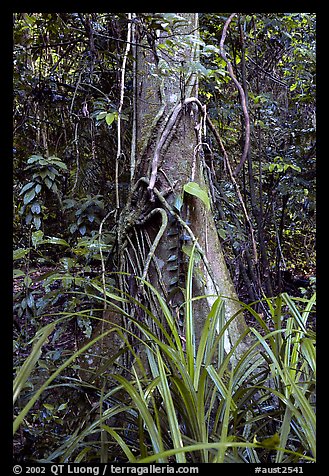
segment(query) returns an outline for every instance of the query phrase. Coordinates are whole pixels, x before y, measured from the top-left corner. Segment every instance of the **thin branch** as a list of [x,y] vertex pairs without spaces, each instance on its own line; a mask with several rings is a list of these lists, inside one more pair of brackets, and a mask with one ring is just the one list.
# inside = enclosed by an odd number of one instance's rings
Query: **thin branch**
[[[136,96],[137,92],[137,55],[136,48],[134,45],[132,48],[132,52],[134,59],[132,68],[133,94],[132,106],[133,111],[132,116],[132,137],[131,141],[130,162],[130,177],[132,182],[135,173],[136,161],[137,132],[137,100]],[[135,24],[132,22],[131,32],[131,36],[132,40],[135,40],[136,32]],[[132,12],[132,18],[135,18],[135,14]]]
[[258,261],[258,257],[255,238],[254,236],[254,232],[251,221],[249,216],[242,196],[240,190],[239,186],[235,179],[234,175],[232,171],[230,163],[225,149],[220,136],[218,132],[207,114],[206,119],[208,124],[218,143],[223,153],[225,164],[230,176],[230,178],[234,186],[244,215],[249,227],[250,231],[251,238],[253,250],[255,265],[257,265]]
[[[108,212],[101,222],[99,228],[98,242],[101,261],[102,272],[101,276],[102,282],[102,288],[104,301],[103,302],[103,317],[105,317],[105,311],[106,313],[108,307],[107,302],[106,286],[106,282],[105,273],[106,275],[104,256],[103,258],[102,243],[101,239],[102,237],[102,229],[105,222],[114,211],[113,209],[112,211]],[[101,328],[101,332],[103,335],[105,328],[105,319],[102,320]],[[104,341],[103,339],[101,342],[101,355],[103,355],[103,351]]]
[[247,60],[250,61],[259,69],[271,80],[281,85],[286,88],[288,88],[288,85],[284,82],[276,77],[271,73],[265,70],[259,63],[255,61],[248,55],[245,56],[249,59]]
[[125,75],[126,64],[129,51],[130,51],[130,45],[132,25],[131,20],[131,13],[128,13],[128,19],[127,42],[123,60],[121,70],[120,100],[118,111],[117,128],[117,151],[115,167],[115,173],[116,195],[116,209],[118,210],[120,207],[118,181],[119,163],[119,159],[122,155],[121,148],[121,114],[123,105],[124,97]]
[[222,57],[227,64],[228,73],[236,86],[239,92],[240,96],[241,106],[243,111],[245,122],[245,141],[242,156],[239,163],[234,172],[234,176],[237,176],[242,169],[243,165],[247,158],[250,144],[250,121],[246,101],[246,97],[243,88],[236,78],[234,74],[231,62],[227,58],[224,48],[224,43],[226,38],[227,30],[229,25],[236,13],[232,13],[226,22],[223,29],[222,36],[220,42],[220,53]]
[[105,262],[103,257],[102,244],[101,237],[102,239],[102,229],[105,222],[114,211],[113,209],[112,211],[108,212],[104,218],[102,220],[99,227],[98,236],[98,240],[101,263],[102,272],[101,276],[104,299],[104,312],[107,308],[106,291],[106,284],[105,275],[106,271],[105,266]]
[[79,142],[78,132],[79,122],[76,122],[75,124],[74,135],[74,141],[76,153],[76,171],[74,184],[71,193],[73,197],[74,195],[74,193],[77,186],[79,173],[80,167],[79,163],[80,161]]

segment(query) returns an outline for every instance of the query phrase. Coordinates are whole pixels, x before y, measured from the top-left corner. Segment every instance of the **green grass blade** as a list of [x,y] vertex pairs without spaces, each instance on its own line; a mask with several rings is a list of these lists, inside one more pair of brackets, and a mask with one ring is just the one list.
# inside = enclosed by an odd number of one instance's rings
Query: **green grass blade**
[[316,303],[316,293],[314,293],[311,298],[307,301],[305,309],[302,314],[302,318],[305,323],[305,325],[307,321],[310,313],[313,307]]
[[[234,412],[236,408],[236,406],[233,400],[232,381],[232,374],[229,380],[229,385],[227,391],[227,396],[225,400],[225,406],[224,417],[222,423],[222,429],[220,439],[221,443],[225,444],[228,440],[229,423],[231,415],[231,405]],[[218,454],[216,458],[216,462],[223,463],[224,461],[226,448],[223,446],[219,448]]]
[[[213,356],[214,345],[216,338],[217,328],[222,329],[223,319],[225,318],[224,309],[224,302],[219,296],[213,304],[205,320],[204,326],[202,331],[197,353],[196,359],[194,381],[194,387],[198,389],[199,377],[204,365],[207,365]],[[218,358],[218,365],[221,365],[223,358],[223,350],[219,343],[220,348]],[[224,338],[219,340],[219,342],[223,342]]]
[[163,333],[167,340],[169,346],[174,347],[175,342],[175,347],[179,353],[181,358],[184,359],[184,352],[176,321],[172,315],[171,312],[163,298],[154,286],[153,286],[148,282],[140,278],[136,278],[141,280],[151,291],[156,297],[158,301],[161,310],[164,316],[166,322],[174,339],[174,342],[168,334],[164,326],[155,316],[151,315],[152,318],[156,324]]
[[187,274],[186,285],[186,292],[185,315],[185,327],[186,349],[186,355],[188,371],[191,377],[191,379],[194,383],[194,368],[196,355],[195,332],[193,317],[193,305],[192,301],[193,297],[192,292],[193,272],[194,264],[194,257],[195,247],[196,243],[194,243],[189,260],[188,270]]
[[15,402],[34,368],[41,355],[42,347],[47,340],[52,331],[54,330],[56,325],[55,323],[51,323],[40,330],[39,333],[40,336],[36,343],[35,343],[29,356],[19,370],[14,380],[13,387],[13,404]]
[[106,431],[108,433],[115,439],[122,449],[127,457],[129,461],[129,463],[133,463],[137,462],[135,457],[128,446],[124,441],[120,435],[114,430],[107,425],[103,424],[102,426],[101,424],[101,429]]
[[306,313],[303,317],[300,313],[295,303],[291,297],[286,293],[282,293],[282,297],[284,301],[288,307],[290,312],[292,316],[295,320],[302,332],[306,333],[307,331],[305,327],[305,319]]
[[[168,381],[164,367],[164,364],[158,348],[157,350],[157,356],[159,372],[161,381],[160,382],[159,389],[163,399],[166,410],[166,414],[168,418],[170,432],[174,447],[177,448],[183,447],[182,436],[179,429],[179,426],[170,390]],[[176,457],[176,463],[186,463],[185,455],[179,453]]]
[[[286,407],[284,416],[283,421],[280,432],[280,447],[285,449],[287,442],[290,431],[292,415],[292,413],[289,407]],[[276,458],[275,462],[277,463],[281,463],[283,458],[284,452],[278,450],[276,454]]]
[[295,399],[295,405],[300,409],[304,422],[301,420],[300,422],[301,426],[304,430],[305,434],[307,434],[307,440],[311,451],[314,457],[316,456],[316,419],[314,411],[310,403],[301,390],[291,377],[287,371],[287,379],[290,384],[292,388],[293,395]]
[[[92,434],[101,432],[101,427],[104,422],[118,414],[132,410],[131,407],[122,405],[123,404],[117,404],[108,409],[103,412],[102,416],[96,419],[79,433],[75,431],[75,434],[71,436],[69,440],[64,443],[63,448],[64,450],[61,457],[61,462],[68,462],[68,458],[79,448],[79,446],[84,439]],[[121,387],[117,387],[117,391],[121,389]],[[49,458],[52,456],[51,454]]]
[[278,330],[271,332],[265,336],[261,336],[259,332],[255,329],[251,327],[251,331],[254,333],[258,340],[265,350],[267,354],[271,359],[274,366],[273,370],[273,374],[276,373],[280,376],[282,381],[284,382],[285,380],[285,375],[280,364],[279,363],[275,354],[272,350],[272,349],[265,340],[279,333],[283,332],[283,330]]
[[77,456],[75,457],[74,462],[75,463],[80,463],[82,462],[85,455],[92,450],[92,448],[88,446],[88,447],[83,448]]
[[[131,383],[121,375],[112,375],[122,386],[130,396],[141,415],[146,426],[152,442],[153,449],[155,453],[161,453],[163,450],[163,443],[156,424],[146,404],[144,399],[137,391]],[[158,458],[160,463],[166,462],[163,458]]]
[[[197,451],[217,449],[222,449],[226,450],[230,448],[262,448],[262,445],[253,443],[246,442],[240,442],[228,441],[224,443],[223,442],[205,443],[198,443],[186,446],[182,448],[176,448],[164,451],[163,453],[149,456],[145,458],[137,460],[139,464],[144,464],[153,462],[158,460],[159,457],[165,458],[175,455],[180,452],[186,452],[191,453]],[[285,453],[289,453],[301,459],[312,462],[315,462],[314,458],[295,452],[283,449],[282,449]]]
[[316,352],[314,342],[314,340],[310,338],[302,338],[301,341],[301,351],[309,366],[313,372],[315,377],[316,373]]
[[226,387],[225,383],[223,382],[222,378],[220,378],[217,372],[212,365],[208,365],[206,369],[208,373],[215,385],[223,399],[227,402],[232,406],[231,410],[236,412],[237,408],[237,407],[235,403],[231,397],[230,390],[230,389]]
[[80,350],[76,352],[59,367],[46,381],[35,393],[18,415],[14,420],[13,429],[14,435],[17,430],[25,417],[29,411],[33,406],[43,392],[56,377],[66,368],[78,357],[91,347],[96,342],[115,330],[116,329],[112,328],[94,339],[81,348]]

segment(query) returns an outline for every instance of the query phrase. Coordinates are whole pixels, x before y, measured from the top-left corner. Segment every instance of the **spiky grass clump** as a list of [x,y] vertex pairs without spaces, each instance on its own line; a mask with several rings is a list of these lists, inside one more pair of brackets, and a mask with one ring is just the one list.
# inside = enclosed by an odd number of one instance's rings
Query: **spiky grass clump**
[[[59,367],[32,396],[16,418],[14,428],[17,429],[40,396],[67,367],[97,342],[113,331],[121,337],[126,352],[132,355],[135,364],[118,372],[102,371],[103,387],[99,389],[99,413],[91,423],[78,426],[70,438],[66,438],[62,446],[42,461],[87,462],[90,454],[101,462],[113,461],[113,455],[121,451],[120,460],[132,463],[205,462],[260,462],[269,461],[281,463],[308,461],[315,461],[315,336],[308,328],[308,320],[315,302],[315,295],[310,300],[294,299],[285,294],[264,301],[271,317],[267,322],[249,305],[241,304],[241,312],[249,312],[254,318],[256,327],[250,327],[246,333],[253,337],[253,343],[232,368],[231,358],[245,334],[235,344],[227,356],[224,351],[224,335],[235,316],[225,323],[224,300],[218,296],[205,319],[201,336],[196,335],[193,317],[193,299],[192,292],[193,258],[192,253],[188,272],[186,290],[184,336],[163,298],[151,284],[144,281],[144,285],[157,301],[162,317],[161,321],[148,310],[148,322],[140,322],[126,314],[134,326],[130,334],[138,343],[137,350],[130,345],[124,327],[114,326],[88,343]],[[56,323],[43,328],[29,358],[19,371],[14,382],[16,398],[19,394],[40,356],[40,349]],[[120,312],[121,308],[113,303],[114,294],[106,293],[109,304]],[[119,296],[117,300],[133,300],[128,296]],[[155,326],[160,333],[152,331]],[[89,442],[92,434],[95,441]]]

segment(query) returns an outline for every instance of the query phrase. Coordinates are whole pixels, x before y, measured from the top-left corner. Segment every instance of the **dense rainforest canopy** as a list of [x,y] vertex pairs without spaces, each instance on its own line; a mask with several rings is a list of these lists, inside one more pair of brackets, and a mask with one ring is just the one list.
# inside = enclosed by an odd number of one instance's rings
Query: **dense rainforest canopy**
[[[315,13],[198,13],[14,13],[13,83],[14,335],[15,458],[19,461],[70,462],[297,462],[315,461],[315,234],[316,206]],[[223,340],[238,318],[246,324],[236,334],[229,348]],[[247,350],[234,353],[246,335],[253,337]],[[214,294],[208,310],[203,310],[203,294]],[[221,286],[230,277],[226,293]],[[239,308],[231,308],[229,302],[239,302]]]

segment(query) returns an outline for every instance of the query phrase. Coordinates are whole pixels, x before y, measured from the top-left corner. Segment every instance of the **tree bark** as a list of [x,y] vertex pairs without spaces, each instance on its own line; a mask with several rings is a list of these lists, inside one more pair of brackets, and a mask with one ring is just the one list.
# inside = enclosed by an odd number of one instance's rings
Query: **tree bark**
[[[184,22],[177,22],[170,35],[165,31],[159,31],[151,44],[142,27],[136,32],[137,36],[134,41],[140,45],[136,50],[135,130],[136,142],[132,149],[137,151],[133,161],[133,177],[130,196],[120,216],[117,233],[117,244],[118,268],[121,272],[119,285],[122,290],[146,305],[161,320],[161,312],[158,304],[134,276],[139,276],[150,282],[161,294],[181,327],[182,337],[184,333],[184,317],[178,312],[185,298],[182,291],[187,270],[187,260],[182,250],[183,244],[196,242],[202,257],[196,265],[193,280],[193,296],[207,296],[207,299],[197,300],[192,304],[197,344],[200,337],[204,322],[217,296],[221,295],[225,301],[226,320],[237,314],[225,335],[225,351],[229,351],[246,329],[246,325],[236,293],[224,259],[212,212],[199,198],[183,192],[185,183],[195,182],[206,192],[210,200],[202,148],[202,130],[205,125],[205,111],[197,98],[198,80],[195,70],[197,55],[197,13],[183,13]],[[139,309],[128,308],[127,312],[139,320],[147,318]],[[106,319],[118,320],[117,314],[107,310]],[[172,52],[162,47],[169,38],[173,47]],[[245,349],[245,344],[239,344],[234,360]]]
[[[136,97],[137,123],[137,166],[135,180],[139,179],[151,171],[151,180],[153,171],[155,152],[176,109],[182,106],[160,151],[156,170],[155,185],[157,190],[170,206],[174,208],[176,197],[182,197],[184,185],[189,182],[196,182],[210,195],[206,182],[200,129],[203,125],[204,113],[197,99],[198,81],[193,69],[197,56],[197,14],[181,14],[186,21],[185,25],[174,28],[176,45],[181,45],[169,59],[167,52],[165,56],[157,45],[166,41],[166,33],[161,32],[154,51],[139,48],[137,52],[137,93]],[[196,333],[200,336],[204,321],[215,299],[214,295],[226,296],[225,302],[227,319],[236,313],[241,313],[232,323],[226,337],[227,352],[245,330],[246,326],[234,287],[225,262],[212,211],[207,209],[200,199],[184,194],[184,200],[180,214],[183,220],[188,223],[204,254],[205,260],[200,260],[194,281],[194,295],[209,295],[206,305],[204,300],[196,301],[194,305],[194,314]],[[175,280],[170,259],[176,252],[178,256],[184,239],[175,233],[178,225],[169,213],[168,226],[156,249],[156,260],[161,272],[162,283],[165,288],[164,292],[174,311],[183,297],[178,291],[172,299],[172,284]],[[152,262],[147,278],[160,290],[161,287],[155,267]],[[147,233],[151,236],[155,235],[159,225],[153,221],[145,223]],[[166,63],[171,72],[168,76],[161,75],[161,66]],[[177,279],[180,285],[181,274],[187,271],[180,262]],[[153,207],[164,205],[157,200]],[[185,230],[179,230],[187,239]],[[199,276],[205,277],[204,282]]]

